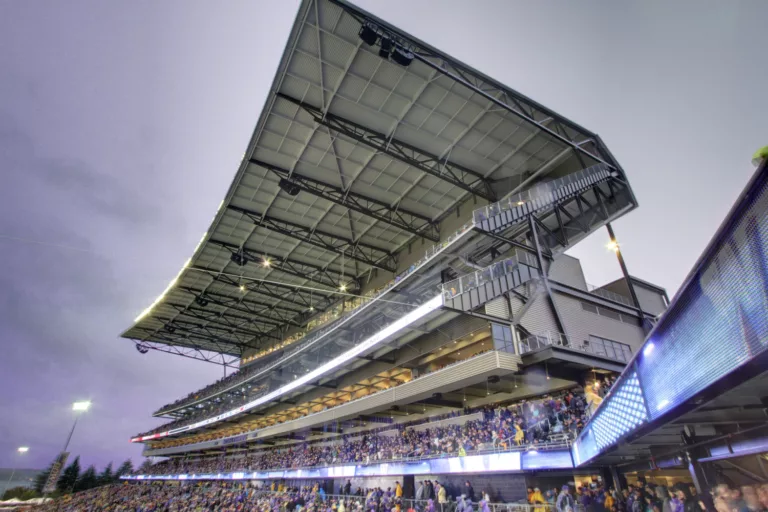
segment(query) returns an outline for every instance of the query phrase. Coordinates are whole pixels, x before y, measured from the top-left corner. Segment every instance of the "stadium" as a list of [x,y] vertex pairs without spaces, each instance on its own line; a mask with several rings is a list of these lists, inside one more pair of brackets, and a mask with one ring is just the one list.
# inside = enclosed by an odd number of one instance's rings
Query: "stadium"
[[[141,353],[160,351],[219,364],[231,370],[225,377],[153,412],[166,422],[125,441],[144,444],[144,455],[158,461],[150,468],[125,477],[113,496],[139,495],[166,500],[184,490],[214,509],[247,504],[263,509],[312,505],[315,509],[513,510],[613,508],[605,502],[610,489],[642,500],[659,487],[679,490],[688,499],[722,483],[745,485],[765,480],[766,391],[768,195],[764,160],[672,301],[665,289],[630,273],[611,223],[638,207],[630,179],[599,136],[344,0],[303,0],[269,95],[234,180],[197,248],[167,287],[122,334]],[[624,277],[596,288],[586,282],[580,261],[564,252],[602,229]],[[99,490],[79,499],[112,499]]]

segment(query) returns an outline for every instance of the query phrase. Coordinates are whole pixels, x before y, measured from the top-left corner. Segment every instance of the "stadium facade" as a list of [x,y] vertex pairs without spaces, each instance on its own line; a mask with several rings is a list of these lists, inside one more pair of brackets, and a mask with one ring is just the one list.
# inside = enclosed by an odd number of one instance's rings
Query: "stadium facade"
[[[597,135],[345,1],[305,0],[301,5],[267,101],[235,179],[191,258],[159,297],[122,333],[143,353],[156,350],[240,367],[236,373],[154,412],[170,421],[159,428],[138,434],[130,441],[145,443],[145,454],[196,463],[226,459],[228,470],[136,476],[149,479],[324,479],[338,486],[343,480],[398,476],[408,483],[417,475],[505,474],[525,487],[526,475],[542,469],[572,471],[601,452],[582,438],[572,450],[577,431],[548,424],[546,437],[480,444],[476,452],[438,458],[399,454],[396,460],[326,463],[319,467],[245,468],[249,456],[309,446],[328,446],[371,435],[396,435],[404,428],[461,425],[484,418],[483,407],[534,402],[575,392],[585,395],[585,411],[605,414],[600,388],[621,373],[622,392],[642,387],[637,372],[624,372],[628,364],[637,366],[647,335],[670,304],[664,289],[629,274],[610,223],[638,206],[626,174]],[[579,261],[564,252],[604,226],[624,277],[597,289],[586,283]],[[599,448],[623,439],[640,421],[635,421]]]

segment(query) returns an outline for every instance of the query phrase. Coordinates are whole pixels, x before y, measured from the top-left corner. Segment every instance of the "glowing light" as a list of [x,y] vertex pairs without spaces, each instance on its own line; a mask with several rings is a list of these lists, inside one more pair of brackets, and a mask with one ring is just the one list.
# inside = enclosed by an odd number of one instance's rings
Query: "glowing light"
[[614,240],[613,240],[607,244],[606,247],[609,249],[615,251],[613,252],[618,252],[620,247],[618,242]]
[[526,203],[523,201],[518,201],[516,204],[516,206],[521,206]]
[[87,411],[91,405],[91,401],[79,401],[81,402],[77,402],[73,403],[72,410],[75,411]]
[[271,263],[271,262],[268,258],[264,258],[263,262],[262,263],[263,267],[270,267]]
[[651,342],[647,344],[643,351],[643,355],[645,356],[649,356],[653,351],[655,347],[654,343],[652,342]]
[[594,383],[594,387],[599,389],[600,385],[599,381],[595,381]]
[[314,307],[312,306],[310,306],[309,309],[310,312],[313,312],[314,311]]
[[17,449],[17,452],[21,454],[26,453],[29,451],[29,447],[23,446],[22,446]]
[[246,289],[245,285],[240,285],[240,287],[239,288],[241,292],[245,292],[246,290]]
[[665,408],[670,403],[669,400],[665,399],[658,404],[657,409],[659,411]]
[[346,292],[347,290],[347,285],[343,283],[340,286],[340,291],[342,292]]

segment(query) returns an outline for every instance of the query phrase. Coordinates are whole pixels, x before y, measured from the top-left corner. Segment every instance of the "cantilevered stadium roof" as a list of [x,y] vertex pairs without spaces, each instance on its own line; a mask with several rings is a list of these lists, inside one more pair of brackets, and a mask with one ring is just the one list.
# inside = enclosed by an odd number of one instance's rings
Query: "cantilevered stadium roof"
[[348,3],[337,0],[304,0],[300,7],[270,93],[234,181],[194,254],[163,294],[141,314],[123,335],[145,347],[209,351],[239,357],[247,350],[281,339],[289,326],[302,324],[346,293],[355,293],[373,272],[398,272],[397,252],[414,240],[440,241],[440,220],[473,195],[479,204],[519,190],[534,182],[602,162],[621,172],[598,136]]

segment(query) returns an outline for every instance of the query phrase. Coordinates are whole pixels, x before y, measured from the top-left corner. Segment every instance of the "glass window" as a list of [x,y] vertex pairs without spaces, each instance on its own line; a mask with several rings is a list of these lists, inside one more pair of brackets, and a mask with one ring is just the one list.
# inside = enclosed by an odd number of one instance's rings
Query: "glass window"
[[581,305],[583,310],[596,314],[598,313],[597,307],[591,304],[589,304],[582,302]]
[[621,317],[620,317],[619,313],[616,312],[605,308],[600,307],[598,308],[597,308],[600,315],[620,321]]

